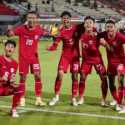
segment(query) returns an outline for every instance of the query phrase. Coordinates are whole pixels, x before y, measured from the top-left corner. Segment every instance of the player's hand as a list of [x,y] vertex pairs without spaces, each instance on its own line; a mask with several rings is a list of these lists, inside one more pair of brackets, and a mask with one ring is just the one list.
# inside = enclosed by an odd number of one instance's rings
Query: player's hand
[[11,86],[15,88],[19,87],[18,86],[18,85],[14,83],[10,83],[10,87]]
[[55,51],[56,50],[56,46],[52,45],[46,48],[48,49],[46,50],[51,51]]
[[12,25],[8,25],[7,30],[7,36],[14,36],[13,27]]
[[112,47],[108,44],[104,38],[101,38],[100,41],[100,43],[108,49],[108,50],[112,51]]
[[87,49],[88,48],[88,44],[84,43],[82,43],[82,45],[83,49]]
[[8,25],[7,28],[8,30],[12,30],[13,28],[13,26],[12,25]]
[[103,38],[102,39],[101,37],[100,42],[103,46],[106,46],[107,44],[106,40]]
[[114,46],[110,46],[110,51],[113,52],[114,50]]
[[16,81],[16,75],[14,74],[11,75],[10,83],[15,83]]
[[2,76],[1,80],[6,81],[10,80],[8,78],[8,74],[7,76],[6,74]]

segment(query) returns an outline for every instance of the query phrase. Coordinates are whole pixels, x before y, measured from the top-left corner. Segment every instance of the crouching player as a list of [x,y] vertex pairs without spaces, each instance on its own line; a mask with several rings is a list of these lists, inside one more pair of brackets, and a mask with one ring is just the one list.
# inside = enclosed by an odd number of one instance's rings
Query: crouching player
[[54,50],[56,50],[57,47],[59,42],[62,40],[63,44],[62,52],[58,67],[58,71],[55,83],[55,96],[49,103],[51,106],[56,104],[59,100],[60,92],[62,81],[62,80],[64,73],[66,73],[69,67],[72,75],[72,104],[73,106],[77,106],[76,95],[77,97],[78,87],[78,81],[79,63],[79,42],[74,40],[74,34],[76,30],[76,26],[71,24],[71,14],[68,12],[66,11],[61,14],[61,16],[63,25],[58,36],[57,35],[56,41],[47,49],[51,51]]
[[20,100],[21,94],[20,87],[18,87],[15,83],[15,76],[17,69],[18,65],[16,61],[12,58],[12,56],[14,52],[16,45],[15,41],[9,40],[5,43],[5,49],[4,47],[5,54],[0,56],[0,96],[6,96],[13,95],[12,109],[11,110],[12,117],[17,117],[19,116],[16,110],[16,108]]

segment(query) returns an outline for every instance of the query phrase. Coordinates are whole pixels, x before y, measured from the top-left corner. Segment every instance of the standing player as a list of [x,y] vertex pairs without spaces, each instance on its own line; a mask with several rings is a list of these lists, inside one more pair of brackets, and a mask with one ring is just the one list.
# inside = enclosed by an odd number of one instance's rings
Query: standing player
[[76,26],[71,24],[71,14],[69,12],[65,11],[61,14],[61,16],[63,25],[58,36],[57,37],[55,42],[50,46],[48,50],[53,51],[51,50],[56,50],[58,44],[62,39],[63,45],[62,52],[60,60],[58,66],[58,71],[55,83],[55,96],[49,103],[51,106],[56,104],[59,100],[60,90],[62,82],[63,75],[67,72],[69,66],[70,66],[70,70],[72,74],[72,105],[77,106],[77,102],[76,100],[78,89],[78,81],[79,63],[79,42],[74,40],[76,28]]
[[25,83],[29,69],[30,68],[32,73],[34,74],[35,84],[35,90],[36,100],[35,105],[38,105],[42,106],[47,105],[42,101],[41,96],[41,87],[42,89],[41,76],[40,66],[39,62],[37,48],[38,50],[38,42],[40,38],[43,34],[43,30],[38,23],[38,16],[35,12],[31,11],[32,12],[28,12],[27,17],[27,19],[26,24],[24,24],[20,26],[18,26],[15,30],[9,29],[9,35],[18,35],[19,37],[19,69],[20,79],[20,83],[23,93],[21,99],[20,105],[23,106],[25,106]]
[[116,105],[116,110],[120,110],[119,104],[121,104],[123,93],[123,78],[124,78],[122,74],[120,76],[118,82],[119,80],[119,84],[118,93],[117,95],[117,90],[115,84],[115,78],[117,74],[117,70],[122,70],[122,68],[125,62],[125,58],[123,45],[125,42],[125,36],[119,32],[117,32],[116,25],[114,21],[113,20],[109,20],[106,22],[105,31],[106,32],[101,32],[103,33],[99,34],[99,38],[101,38],[100,41],[106,48],[108,61],[108,67],[107,72],[108,70],[109,86],[110,90],[113,97],[115,101],[110,104],[112,105]]
[[106,70],[104,65],[103,62],[101,55],[99,51],[99,43],[97,41],[97,33],[94,27],[95,25],[95,20],[91,17],[89,16],[84,19],[84,25],[85,31],[82,35],[80,39],[80,41],[82,49],[82,60],[81,71],[81,75],[79,87],[79,91],[80,99],[78,103],[79,104],[83,104],[84,102],[84,97],[85,83],[86,79],[89,73],[90,75],[92,67],[93,65],[95,69],[99,75],[102,82],[101,84],[102,94],[102,98],[101,105],[104,106],[106,105],[105,98],[106,100],[107,91],[108,87],[107,83]]
[[12,117],[17,117],[19,116],[16,110],[16,108],[20,100],[21,94],[21,92],[15,83],[16,81],[15,76],[18,66],[17,62],[12,58],[12,56],[15,50],[16,45],[15,41],[9,40],[5,43],[5,49],[4,47],[5,54],[0,56],[0,96],[6,96],[13,95],[13,100],[11,112],[12,113]]

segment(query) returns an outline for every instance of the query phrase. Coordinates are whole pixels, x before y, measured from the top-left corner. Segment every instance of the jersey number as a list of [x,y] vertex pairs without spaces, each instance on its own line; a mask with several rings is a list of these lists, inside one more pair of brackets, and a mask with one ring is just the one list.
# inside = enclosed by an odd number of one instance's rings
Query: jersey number
[[26,40],[26,45],[29,46],[31,46],[33,44],[33,40],[29,39]]

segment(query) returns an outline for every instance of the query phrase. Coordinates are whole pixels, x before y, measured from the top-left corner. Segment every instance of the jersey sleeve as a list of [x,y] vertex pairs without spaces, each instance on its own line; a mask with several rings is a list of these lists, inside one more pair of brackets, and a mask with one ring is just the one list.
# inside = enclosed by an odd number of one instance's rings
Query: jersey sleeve
[[4,57],[0,56],[0,77],[3,77],[7,71],[7,69],[3,60],[3,58]]
[[60,32],[56,37],[56,39],[53,43],[48,49],[49,51],[53,51],[56,50],[58,45],[62,39],[62,36]]
[[2,64],[1,55],[0,58],[0,76],[1,78],[3,74],[2,71]]
[[14,70],[14,74],[16,74],[18,68],[18,64],[14,59],[13,64]]
[[121,33],[119,33],[119,38],[121,43],[122,42],[124,45],[125,41],[125,35]]
[[22,26],[17,26],[14,30],[14,34],[17,35],[22,35],[20,34],[24,31],[22,31]]

